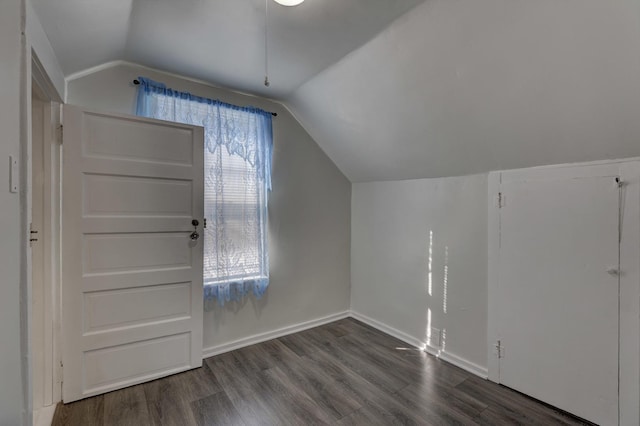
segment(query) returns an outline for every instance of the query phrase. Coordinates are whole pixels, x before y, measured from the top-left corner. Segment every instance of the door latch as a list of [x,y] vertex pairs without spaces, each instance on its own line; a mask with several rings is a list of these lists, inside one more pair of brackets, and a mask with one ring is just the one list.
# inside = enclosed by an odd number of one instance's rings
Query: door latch
[[194,241],[198,239],[199,237],[199,233],[197,232],[197,228],[199,224],[199,222],[197,219],[193,219],[192,222],[193,227],[194,225],[194,230],[190,235],[190,239]]

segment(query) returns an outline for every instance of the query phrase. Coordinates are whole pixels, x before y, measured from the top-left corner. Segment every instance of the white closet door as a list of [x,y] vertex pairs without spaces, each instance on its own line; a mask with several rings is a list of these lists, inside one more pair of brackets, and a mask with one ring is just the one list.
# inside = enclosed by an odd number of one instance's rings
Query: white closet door
[[[202,270],[203,240],[190,237],[195,228],[201,236],[203,217],[203,128],[129,116],[100,113],[72,106],[64,106],[62,254],[63,387],[64,403],[202,366],[203,293]],[[191,220],[196,220],[200,223],[194,227]]]
[[618,352],[619,280],[616,274],[619,256],[619,191],[613,176],[551,179],[506,180],[500,185],[505,204],[500,210],[500,226],[501,238],[499,275],[500,317],[499,336],[503,351],[500,361],[500,383],[603,426],[618,424]]

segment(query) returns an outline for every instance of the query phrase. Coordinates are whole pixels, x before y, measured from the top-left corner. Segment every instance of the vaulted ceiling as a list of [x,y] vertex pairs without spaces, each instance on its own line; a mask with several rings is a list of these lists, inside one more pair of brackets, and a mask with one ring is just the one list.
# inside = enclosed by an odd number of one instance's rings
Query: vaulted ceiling
[[287,102],[311,135],[352,181],[390,180],[463,175],[490,171],[543,165],[640,156],[640,6],[633,0],[429,0],[397,20],[380,35],[298,89]]
[[31,0],[66,75],[119,58],[210,82],[282,101],[341,170],[353,182],[460,175],[547,164],[640,156],[640,9],[635,0],[306,0],[301,6],[288,8],[269,1],[270,88],[264,87],[264,0],[55,0]]
[[[297,7],[284,7],[270,0],[84,0],[32,0],[34,8],[53,47],[65,74],[69,75],[113,60],[125,60],[191,77],[213,82],[219,85],[272,98],[284,98],[300,85],[373,37],[399,16],[424,0],[308,0]],[[270,88],[264,87],[265,67],[265,7],[268,3],[269,72]]]

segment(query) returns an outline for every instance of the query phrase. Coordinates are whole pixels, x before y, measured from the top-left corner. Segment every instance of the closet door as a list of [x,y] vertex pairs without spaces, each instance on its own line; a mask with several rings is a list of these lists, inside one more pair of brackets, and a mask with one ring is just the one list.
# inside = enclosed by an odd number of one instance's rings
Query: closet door
[[619,277],[619,192],[615,176],[550,177],[548,171],[542,170],[537,172],[526,171],[526,177],[505,173],[500,188],[503,204],[500,211],[499,290],[499,340],[500,344],[499,375],[500,383],[598,424],[618,425]]
[[64,107],[62,250],[63,400],[69,402],[201,366],[202,361],[203,293],[202,269],[203,241],[196,234],[202,235],[203,211],[203,128],[130,116],[106,114],[68,105]]

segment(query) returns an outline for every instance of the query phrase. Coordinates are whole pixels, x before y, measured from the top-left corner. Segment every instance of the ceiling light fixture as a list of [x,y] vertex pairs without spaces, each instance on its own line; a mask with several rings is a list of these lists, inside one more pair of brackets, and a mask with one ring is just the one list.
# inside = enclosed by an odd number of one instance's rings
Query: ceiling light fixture
[[273,0],[276,2],[284,6],[296,6],[302,3],[305,0]]

